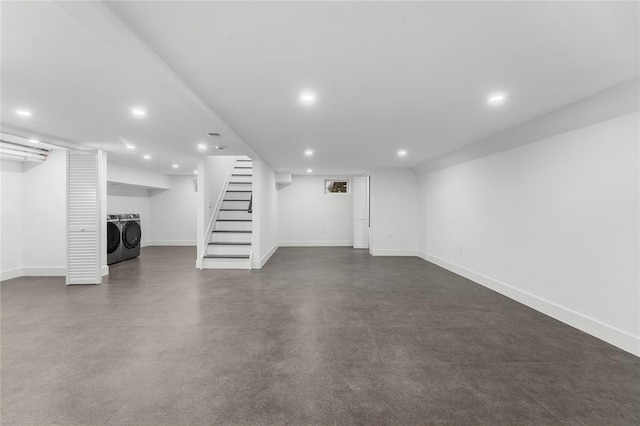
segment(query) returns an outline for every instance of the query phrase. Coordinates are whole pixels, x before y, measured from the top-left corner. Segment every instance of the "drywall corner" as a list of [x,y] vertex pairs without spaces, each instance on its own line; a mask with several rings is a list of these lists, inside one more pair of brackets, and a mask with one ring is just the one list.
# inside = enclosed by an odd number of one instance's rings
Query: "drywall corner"
[[262,258],[255,260],[252,259],[251,266],[252,269],[261,269],[268,261],[271,257],[277,250],[280,246],[280,245],[281,244],[277,243],[273,245],[273,246]]

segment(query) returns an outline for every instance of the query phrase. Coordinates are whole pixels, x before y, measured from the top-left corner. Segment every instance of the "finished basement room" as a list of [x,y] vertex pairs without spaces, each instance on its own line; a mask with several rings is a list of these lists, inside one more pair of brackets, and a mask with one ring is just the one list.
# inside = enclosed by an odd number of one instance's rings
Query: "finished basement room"
[[8,1],[0,1],[0,423],[10,425],[435,425],[640,425],[640,2],[400,1]]

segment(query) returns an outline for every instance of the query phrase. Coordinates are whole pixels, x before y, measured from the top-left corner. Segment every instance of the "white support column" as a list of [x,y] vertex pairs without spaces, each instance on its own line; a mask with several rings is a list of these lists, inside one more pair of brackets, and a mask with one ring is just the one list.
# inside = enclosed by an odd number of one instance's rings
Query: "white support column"
[[353,213],[354,217],[353,232],[353,240],[354,248],[363,249],[369,248],[369,203],[368,176],[359,176],[354,177],[352,190],[353,202]]

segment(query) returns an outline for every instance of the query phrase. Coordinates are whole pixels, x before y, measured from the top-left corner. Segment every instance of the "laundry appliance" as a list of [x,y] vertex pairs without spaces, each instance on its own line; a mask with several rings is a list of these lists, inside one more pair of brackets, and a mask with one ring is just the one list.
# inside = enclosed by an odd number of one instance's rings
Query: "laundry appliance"
[[121,231],[119,215],[109,214],[107,217],[107,264],[110,265],[119,262],[121,259],[121,250],[122,246],[121,241]]
[[138,257],[140,253],[140,247],[142,232],[141,228],[140,215],[138,214],[120,214],[119,216],[121,231],[121,239],[122,243],[121,254],[121,260],[125,260]]

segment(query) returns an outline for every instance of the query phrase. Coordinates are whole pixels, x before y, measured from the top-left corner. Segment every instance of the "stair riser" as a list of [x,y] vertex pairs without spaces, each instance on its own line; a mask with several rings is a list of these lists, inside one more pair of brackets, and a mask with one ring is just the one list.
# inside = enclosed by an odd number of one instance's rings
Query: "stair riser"
[[233,173],[233,174],[240,175],[252,175],[252,169],[248,168],[234,168]]
[[242,220],[247,219],[252,219],[252,214],[247,212],[248,211],[220,211],[218,217],[218,219],[238,219]]
[[217,221],[214,226],[214,230],[225,230],[244,231],[248,231],[252,230],[252,222],[221,222]]
[[252,233],[243,233],[239,234],[233,233],[212,233],[212,237],[211,242],[243,242],[250,243],[252,238]]
[[238,209],[247,210],[249,206],[249,201],[247,200],[245,201],[223,201],[221,208],[224,209]]
[[211,245],[207,245],[207,255],[250,255],[251,251],[251,246],[227,246]]
[[252,182],[252,176],[231,176],[230,183],[239,182]]
[[234,190],[251,191],[252,189],[252,185],[250,184],[236,184],[230,183],[228,186],[228,190]]
[[250,269],[250,261],[247,259],[214,259],[204,258],[202,264],[203,269]]
[[227,199],[235,200],[248,201],[251,199],[251,192],[226,192],[224,198]]
[[251,160],[250,162],[244,161],[238,161],[240,162],[236,162],[235,167],[253,167],[253,163]]

